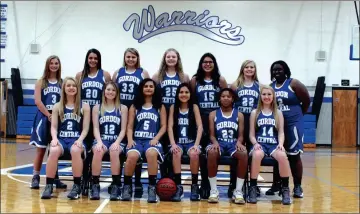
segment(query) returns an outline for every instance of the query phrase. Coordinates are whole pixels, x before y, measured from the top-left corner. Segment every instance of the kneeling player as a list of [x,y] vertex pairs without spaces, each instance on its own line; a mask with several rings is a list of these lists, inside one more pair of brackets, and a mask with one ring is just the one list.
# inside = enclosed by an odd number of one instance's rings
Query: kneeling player
[[209,180],[211,188],[208,202],[213,203],[217,203],[219,199],[219,193],[216,184],[216,178],[218,166],[218,163],[220,156],[230,156],[237,159],[237,175],[236,188],[233,192],[232,200],[239,205],[245,203],[242,190],[243,185],[247,170],[248,158],[246,148],[243,141],[244,120],[242,113],[238,112],[237,108],[233,107],[235,96],[234,92],[230,88],[225,88],[220,91],[220,98],[219,100],[220,108],[210,113],[209,120],[209,127],[211,144],[206,148],[208,159],[208,168]]
[[119,156],[121,152],[123,152],[125,146],[122,142],[124,138],[126,130],[128,111],[127,106],[120,104],[120,97],[118,88],[114,82],[109,82],[105,84],[103,92],[101,105],[97,105],[92,109],[93,127],[95,139],[92,150],[94,154],[92,162],[92,172],[93,184],[90,193],[90,199],[95,200],[100,200],[100,190],[99,179],[101,171],[102,161],[103,157],[106,152],[109,152],[110,156],[111,170],[113,182],[110,193],[110,200],[120,200],[120,194],[121,179],[120,172],[120,160]]
[[250,185],[249,194],[249,203],[257,203],[257,197],[256,189],[257,183],[257,178],[260,170],[261,162],[264,157],[264,155],[271,156],[278,161],[280,174],[282,182],[282,187],[281,191],[282,197],[282,203],[287,205],[291,203],[289,185],[290,166],[283,146],[284,142],[284,119],[281,111],[277,109],[277,105],[274,100],[275,96],[274,90],[269,86],[263,86],[260,92],[261,96],[258,107],[250,113],[250,140],[253,145],[249,154],[252,156]]
[[80,188],[83,165],[82,154],[85,154],[85,147],[83,141],[88,132],[90,121],[90,108],[88,104],[81,104],[77,85],[75,79],[67,76],[63,82],[60,102],[56,103],[53,108],[53,112],[51,126],[51,132],[52,138],[49,157],[48,158],[46,168],[46,186],[41,198],[44,199],[50,199],[53,189],[53,184],[58,162],[59,157],[65,154],[71,154],[74,183],[72,189],[68,195],[68,198],[73,199],[78,199],[82,189]]
[[182,154],[187,154],[190,158],[190,168],[192,175],[191,195],[190,198],[191,201],[199,201],[200,199],[198,182],[199,160],[199,155],[201,151],[200,142],[203,130],[201,118],[199,109],[197,105],[193,104],[190,87],[187,83],[181,83],[177,89],[175,99],[175,104],[170,107],[168,127],[168,133],[171,145],[171,149],[173,159],[174,179],[177,186],[177,193],[173,196],[172,201],[181,201],[181,197],[183,194],[183,188],[181,185],[181,158]]
[[158,167],[157,160],[161,163],[163,162],[163,149],[159,140],[166,131],[166,112],[165,108],[161,103],[161,98],[158,94],[155,83],[152,79],[146,78],[139,85],[135,103],[130,107],[127,130],[128,144],[126,148],[126,153],[127,157],[124,172],[124,184],[122,192],[122,200],[127,201],[131,200],[132,194],[132,177],[138,160],[145,156],[148,164],[148,174],[149,178],[148,195],[148,202],[153,203],[157,202],[156,190],[155,190]]

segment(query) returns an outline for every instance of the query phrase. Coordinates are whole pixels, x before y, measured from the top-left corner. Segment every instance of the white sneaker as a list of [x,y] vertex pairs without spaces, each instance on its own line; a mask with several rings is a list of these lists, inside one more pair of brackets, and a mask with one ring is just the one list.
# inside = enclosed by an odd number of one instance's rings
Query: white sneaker
[[210,191],[210,195],[208,199],[208,202],[211,203],[218,203],[219,199],[219,193],[217,189],[216,190],[212,190]]
[[245,204],[245,202],[242,191],[238,190],[234,190],[232,198],[235,204]]

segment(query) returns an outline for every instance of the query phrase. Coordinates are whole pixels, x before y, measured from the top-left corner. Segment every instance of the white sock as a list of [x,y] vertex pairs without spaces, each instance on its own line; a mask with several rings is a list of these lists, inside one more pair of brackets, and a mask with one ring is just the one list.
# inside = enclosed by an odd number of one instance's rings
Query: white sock
[[216,176],[212,178],[209,177],[209,179],[208,177],[210,185],[212,191],[213,190],[217,190],[217,180]]
[[244,179],[241,178],[237,178],[236,185],[236,190],[238,190],[242,191],[243,183],[244,183]]

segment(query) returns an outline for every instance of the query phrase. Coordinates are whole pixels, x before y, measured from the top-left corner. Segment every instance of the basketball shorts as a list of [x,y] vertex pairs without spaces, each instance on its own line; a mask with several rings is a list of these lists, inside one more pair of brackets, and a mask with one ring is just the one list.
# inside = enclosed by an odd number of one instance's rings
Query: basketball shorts
[[[110,141],[106,141],[102,140],[102,142],[104,145],[105,152],[109,152],[109,150],[111,146],[114,142]],[[124,143],[120,143],[121,152],[123,152],[126,146]],[[93,143],[92,148],[94,148],[97,143],[96,139]]]
[[160,164],[164,162],[164,155],[162,146],[160,142],[154,146],[151,146],[150,143],[150,139],[146,140],[134,140],[136,144],[132,148],[128,149],[125,146],[126,152],[127,155],[130,152],[134,151],[138,153],[141,160],[142,161],[146,156],[146,151],[153,149],[157,151],[158,155],[158,161]]
[[[276,151],[278,144],[271,144],[259,143],[261,146],[263,151],[266,156],[272,157],[273,153]],[[249,153],[249,156],[251,156],[254,150],[254,146],[252,144],[251,149]]]
[[[74,143],[77,139],[69,138],[58,138],[59,142],[60,147],[61,145],[62,150],[62,154],[61,156],[71,157],[71,148]],[[86,146],[83,142],[83,149],[82,158],[85,159],[86,157],[87,149],[86,151]]]
[[290,125],[286,126],[285,125],[284,130],[285,138],[284,147],[288,155],[296,155],[300,153],[303,153],[303,144],[304,130],[304,126],[303,121]]
[[33,145],[40,148],[47,148],[48,145],[51,141],[51,131],[50,133],[51,127],[51,123],[48,119],[43,113],[38,110],[34,119],[33,123],[29,145]]
[[[187,154],[189,157],[189,152],[190,148],[192,148],[195,144],[195,142],[191,142],[193,143],[180,144],[178,143],[175,145],[179,146],[179,147],[181,151],[182,155]],[[200,151],[200,155],[201,153],[201,145],[199,145],[198,148]],[[171,145],[169,145],[169,150],[171,147]]]
[[[236,142],[232,143],[226,142],[218,141],[219,144],[220,156],[233,156],[233,154],[237,151],[236,146]],[[212,145],[211,142],[206,148],[206,152],[208,152]]]

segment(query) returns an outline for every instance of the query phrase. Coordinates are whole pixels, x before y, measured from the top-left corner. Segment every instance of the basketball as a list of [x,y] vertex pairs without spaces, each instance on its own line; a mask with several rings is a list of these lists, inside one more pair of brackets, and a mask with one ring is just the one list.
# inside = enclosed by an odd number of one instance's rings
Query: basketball
[[175,183],[172,179],[168,178],[163,178],[159,180],[156,186],[156,192],[159,197],[161,201],[170,201],[172,196],[176,193],[176,188],[177,188]]

